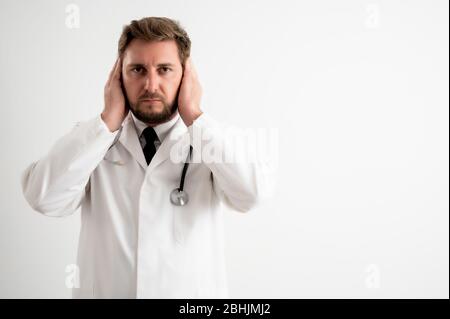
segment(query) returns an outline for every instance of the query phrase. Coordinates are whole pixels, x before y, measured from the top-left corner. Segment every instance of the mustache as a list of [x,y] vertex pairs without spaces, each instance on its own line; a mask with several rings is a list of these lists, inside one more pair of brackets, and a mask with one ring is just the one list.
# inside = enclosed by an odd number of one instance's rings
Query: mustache
[[140,97],[139,100],[153,99],[157,99],[163,101],[164,101],[164,98],[158,94],[156,93],[150,94],[152,93],[146,93]]

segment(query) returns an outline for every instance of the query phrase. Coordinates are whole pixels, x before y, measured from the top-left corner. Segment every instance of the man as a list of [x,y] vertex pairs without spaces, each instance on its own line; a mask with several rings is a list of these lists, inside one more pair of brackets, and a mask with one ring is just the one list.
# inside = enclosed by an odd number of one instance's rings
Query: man
[[[247,212],[258,201],[262,186],[260,170],[253,163],[205,161],[200,153],[207,144],[224,155],[237,151],[225,142],[216,122],[200,109],[201,88],[190,58],[190,39],[177,22],[167,18],[150,17],[135,21],[125,27],[119,41],[118,58],[110,74],[104,90],[104,108],[102,113],[91,120],[79,124],[68,134],[60,139],[45,157],[30,165],[22,175],[22,185],[25,198],[34,210],[49,216],[63,216],[73,213],[81,206],[81,228],[78,253],[80,287],[73,290],[73,298],[227,298],[227,290],[223,243],[221,202],[238,211]],[[179,187],[185,159],[200,157],[201,161],[191,161],[185,173],[183,190],[189,197],[180,207],[170,201],[170,192]],[[209,130],[213,131],[207,140],[195,140],[196,132],[202,134]]]

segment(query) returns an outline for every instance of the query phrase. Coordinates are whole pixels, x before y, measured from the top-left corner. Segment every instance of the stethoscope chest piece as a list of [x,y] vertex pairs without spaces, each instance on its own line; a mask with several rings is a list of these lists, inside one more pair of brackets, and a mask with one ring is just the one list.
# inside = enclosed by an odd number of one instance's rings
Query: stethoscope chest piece
[[187,204],[189,200],[189,196],[188,195],[185,191],[181,190],[178,189],[180,188],[177,188],[173,190],[170,195],[170,200],[173,205],[179,206],[183,206]]

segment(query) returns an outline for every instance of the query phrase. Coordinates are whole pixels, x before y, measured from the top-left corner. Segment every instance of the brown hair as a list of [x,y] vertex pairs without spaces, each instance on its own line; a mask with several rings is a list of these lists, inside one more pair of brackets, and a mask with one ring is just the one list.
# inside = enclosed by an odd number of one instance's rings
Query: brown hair
[[125,26],[124,27],[118,43],[118,50],[119,56],[122,56],[130,42],[134,39],[140,39],[148,41],[152,41],[175,40],[178,48],[179,57],[183,68],[186,60],[190,55],[191,42],[187,33],[180,25],[177,21],[164,17],[146,17],[139,20],[132,20],[130,24]]

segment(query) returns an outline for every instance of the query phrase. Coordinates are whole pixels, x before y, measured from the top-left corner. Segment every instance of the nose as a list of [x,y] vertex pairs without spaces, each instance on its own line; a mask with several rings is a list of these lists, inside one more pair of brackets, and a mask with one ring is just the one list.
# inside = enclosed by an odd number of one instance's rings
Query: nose
[[144,89],[148,91],[149,92],[153,93],[157,91],[159,84],[158,76],[154,74],[151,73],[153,72],[149,72],[145,79],[145,85]]

